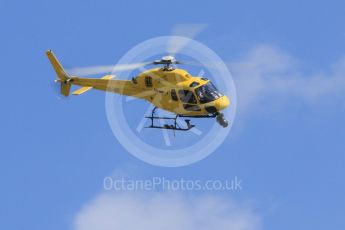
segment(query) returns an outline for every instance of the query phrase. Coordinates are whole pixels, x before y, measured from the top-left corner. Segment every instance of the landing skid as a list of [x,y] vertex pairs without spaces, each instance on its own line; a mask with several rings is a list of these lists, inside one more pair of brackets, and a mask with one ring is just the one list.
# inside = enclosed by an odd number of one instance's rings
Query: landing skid
[[[186,124],[187,128],[180,127],[178,123],[177,124],[177,119],[178,117],[185,118],[216,118],[216,120],[222,127],[226,128],[228,125],[228,121],[225,119],[223,114],[218,112],[208,115],[200,115],[196,116],[180,115],[178,114],[174,117],[162,117],[156,116],[154,115],[157,108],[156,106],[152,111],[151,116],[147,116],[144,118],[147,118],[151,120],[151,125],[144,128],[149,128],[164,129],[182,131],[187,131],[196,126],[192,124],[191,125],[190,119],[186,119],[184,120]],[[173,124],[169,125],[170,124],[165,124],[160,126],[155,124],[154,121],[156,120],[173,120],[174,122]]]
[[[180,127],[178,123],[177,122],[177,118],[180,117],[181,117],[181,115],[177,115],[174,117],[164,117],[154,116],[155,111],[157,108],[156,106],[152,111],[152,112],[151,116],[147,116],[144,118],[147,118],[151,120],[151,125],[144,128],[149,128],[164,129],[182,131],[187,131],[196,126],[191,124],[189,119],[185,119],[186,125],[187,126],[186,128]],[[156,120],[173,120],[174,122],[174,124],[170,125],[169,124],[165,124],[161,126],[155,125],[154,122]]]

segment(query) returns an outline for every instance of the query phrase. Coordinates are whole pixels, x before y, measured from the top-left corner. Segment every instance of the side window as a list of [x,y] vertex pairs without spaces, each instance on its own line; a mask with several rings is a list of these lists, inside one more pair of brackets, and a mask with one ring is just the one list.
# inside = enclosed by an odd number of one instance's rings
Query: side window
[[171,96],[172,100],[177,101],[178,101],[178,99],[175,89],[172,89],[171,92]]
[[146,87],[152,87],[152,78],[150,76],[146,76],[145,79],[145,83]]
[[201,83],[196,82],[192,82],[189,86],[190,87],[194,87],[199,85]]
[[197,101],[192,91],[184,90],[179,90],[179,96],[182,102],[187,103],[196,104],[197,102]]

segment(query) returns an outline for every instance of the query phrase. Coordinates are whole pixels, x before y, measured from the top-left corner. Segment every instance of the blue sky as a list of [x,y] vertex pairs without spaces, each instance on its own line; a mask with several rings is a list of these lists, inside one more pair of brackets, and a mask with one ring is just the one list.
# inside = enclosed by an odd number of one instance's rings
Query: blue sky
[[[215,1],[204,3],[197,1],[176,1],[168,3],[161,1],[5,1],[0,6],[2,87],[1,93],[2,111],[0,178],[1,182],[0,228],[23,229],[89,229],[75,226],[76,217],[82,208],[104,192],[102,185],[104,177],[121,171],[135,178],[149,178],[155,176],[162,176],[172,179],[181,177],[195,179],[226,179],[238,176],[243,180],[244,189],[239,192],[207,194],[223,199],[249,204],[251,213],[260,219],[260,224],[254,224],[250,229],[318,229],[344,229],[345,199],[344,166],[345,106],[344,101],[345,83],[345,56],[344,3],[340,1],[240,1]],[[142,41],[156,36],[169,35],[172,28],[180,23],[205,23],[209,25],[196,39],[213,49],[229,66],[233,74],[239,96],[237,117],[230,134],[220,148],[206,159],[190,166],[178,168],[164,168],[152,166],[138,160],[127,153],[114,137],[108,124],[105,112],[104,93],[95,91],[89,92],[81,96],[59,101],[51,86],[55,75],[44,54],[46,49],[53,49],[66,67],[112,64],[131,48]],[[192,193],[196,198],[200,193]]]

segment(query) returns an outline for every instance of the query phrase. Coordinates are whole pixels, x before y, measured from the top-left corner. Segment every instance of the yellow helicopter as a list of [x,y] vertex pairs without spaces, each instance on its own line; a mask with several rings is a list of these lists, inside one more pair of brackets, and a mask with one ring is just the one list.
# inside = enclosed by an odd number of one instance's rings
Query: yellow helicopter
[[[61,94],[69,97],[71,85],[82,86],[71,94],[76,95],[80,95],[92,89],[95,89],[143,99],[151,103],[155,106],[150,116],[145,117],[151,120],[151,124],[145,128],[156,128],[186,131],[196,126],[191,124],[189,119],[185,119],[187,127],[180,127],[176,121],[178,117],[187,118],[216,118],[216,121],[224,128],[228,126],[228,122],[221,111],[228,107],[230,103],[229,98],[218,91],[211,81],[203,77],[192,76],[186,71],[182,69],[173,68],[173,65],[184,63],[177,60],[172,56],[165,56],[160,59],[155,61],[136,64],[131,64],[127,66],[117,66],[121,69],[132,69],[150,65],[161,65],[161,67],[147,70],[134,77],[130,80],[115,80],[113,75],[107,75],[101,78],[87,78],[69,75],[62,66],[52,51],[48,50],[46,53],[57,75],[57,79],[55,81],[61,83],[60,90]],[[159,117],[154,115],[157,108],[165,110],[174,113],[176,117]],[[174,124],[156,125],[154,121],[158,119],[173,120]]]

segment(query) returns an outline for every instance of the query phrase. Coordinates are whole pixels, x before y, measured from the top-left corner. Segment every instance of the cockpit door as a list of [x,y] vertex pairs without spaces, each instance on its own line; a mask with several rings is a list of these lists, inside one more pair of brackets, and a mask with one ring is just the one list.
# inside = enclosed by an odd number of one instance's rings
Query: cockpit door
[[196,98],[193,92],[189,90],[180,90],[178,91],[180,100],[183,102],[183,108],[187,111],[201,111],[200,107],[196,104],[198,103]]

